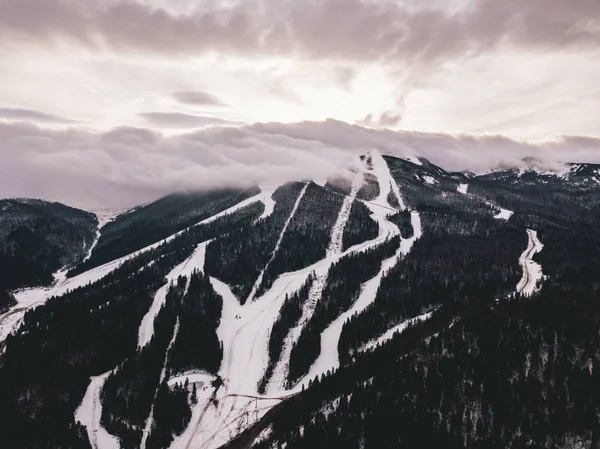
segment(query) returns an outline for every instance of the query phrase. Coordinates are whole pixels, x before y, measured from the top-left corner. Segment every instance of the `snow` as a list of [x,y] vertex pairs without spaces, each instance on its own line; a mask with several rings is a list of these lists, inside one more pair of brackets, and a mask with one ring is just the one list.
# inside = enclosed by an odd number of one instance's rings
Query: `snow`
[[[339,360],[338,345],[344,323],[351,317],[361,313],[374,302],[382,279],[399,261],[401,257],[406,255],[410,250],[414,242],[422,236],[421,222],[419,214],[413,211],[411,214],[411,220],[415,234],[409,239],[403,239],[399,248],[395,254],[382,262],[381,268],[377,275],[362,285],[359,297],[350,309],[337,317],[321,334],[321,349],[318,357],[311,367],[308,373],[303,379],[295,388],[294,391],[300,391],[302,385],[307,386],[309,381],[321,375],[338,368],[340,364]],[[396,228],[395,235],[399,234],[399,230]]]
[[274,185],[270,186],[264,185],[260,185],[261,192],[260,194],[260,200],[264,205],[264,210],[261,215],[255,222],[265,219],[272,215],[275,205],[275,201],[272,196],[280,185]]
[[[162,384],[166,375],[166,373],[168,358],[169,353],[176,339],[179,329],[179,318],[177,318],[172,337],[167,348],[162,369],[160,375],[160,377],[158,385]],[[158,387],[157,388],[154,397],[149,416],[147,418],[145,427],[143,433],[140,449],[145,449],[147,440],[151,430],[153,421],[154,403],[158,394]]]
[[164,303],[171,283],[176,281],[178,277],[183,276],[188,277],[188,282],[193,271],[197,269],[203,271],[205,262],[206,248],[210,241],[205,241],[197,246],[191,256],[171,270],[166,276],[167,282],[160,288],[156,291],[151,307],[143,318],[138,331],[138,346],[143,347],[149,343],[153,335],[155,319]]
[[249,295],[246,302],[250,302],[254,300],[256,293],[262,282],[265,272],[275,258],[279,250],[281,243],[289,225],[297,210],[302,199],[303,198],[308,187],[308,184],[305,184],[298,197],[289,216],[288,217],[281,232],[270,259],[265,265],[262,270],[255,282]]
[[405,159],[411,162],[416,165],[420,166],[424,165],[422,163],[417,157],[413,156],[409,156]]
[[537,231],[527,229],[528,239],[528,247],[522,254],[519,259],[519,262],[523,269],[523,275],[516,288],[516,292],[525,296],[530,296],[541,289],[537,284],[543,279],[542,269],[541,265],[533,261],[533,256],[542,250],[544,245],[540,241],[537,236]]
[[[326,284],[330,267],[332,262],[331,262],[322,269],[318,271],[314,280],[309,290],[308,299],[303,305],[301,318],[296,326],[292,328],[284,340],[284,342],[280,357],[276,364],[271,378],[267,387],[267,391],[277,390],[286,384],[289,368],[288,364],[291,352],[300,337],[303,329],[313,316],[317,303],[321,300],[323,288]],[[326,259],[332,259],[342,253],[343,243],[343,232],[350,213],[352,204],[363,182],[363,175],[362,171],[355,175],[353,180],[350,194],[345,197],[336,221],[333,227],[330,242],[326,251]]]
[[468,188],[468,184],[459,184],[457,187],[457,191],[460,193],[465,194],[467,194]]
[[432,185],[436,184],[438,182],[436,179],[431,176],[427,175],[423,175],[422,177],[425,182],[426,183]]
[[380,214],[382,213],[388,215],[395,213],[397,211],[388,203],[387,198],[391,188],[398,201],[401,210],[405,210],[406,206],[401,195],[397,184],[393,178],[385,161],[379,152],[374,151],[371,152],[372,164],[372,172],[377,177],[380,189],[380,193],[378,197],[370,203],[378,206],[380,210],[373,210],[373,213]]
[[510,217],[515,213],[511,211],[506,209],[500,208],[499,207],[500,211],[498,214],[494,215],[494,218],[499,219],[508,220],[511,218]]
[[100,398],[102,388],[110,372],[108,372],[99,376],[91,377],[90,382],[82,401],[75,413],[75,420],[79,422],[86,427],[90,443],[93,449],[120,449],[120,443],[118,438],[108,433],[101,425],[102,406]]
[[107,210],[105,211],[91,212],[96,215],[98,222],[95,238],[90,247],[87,254],[82,261],[83,262],[89,260],[92,254],[93,250],[96,246],[99,240],[101,233],[101,229],[107,224],[115,219],[123,211],[112,211]]
[[170,388],[179,383],[183,385],[187,380],[190,386],[195,383],[199,389],[200,388],[210,385],[215,378],[215,376],[211,374],[201,371],[189,371],[170,378],[167,382]]
[[127,255],[112,261],[71,278],[66,278],[66,272],[62,270],[55,274],[56,281],[52,287],[46,287],[25,289],[12,292],[18,304],[0,318],[0,344],[4,341],[8,335],[17,330],[21,323],[26,311],[31,308],[39,306],[52,296],[60,296],[70,291],[98,281],[117,269],[125,262],[172,240],[194,226],[211,223],[224,216],[228,215],[257,202],[266,202],[265,193],[261,192],[219,213],[168,237]]
[[393,338],[397,333],[401,333],[409,326],[422,321],[426,320],[430,318],[433,312],[431,311],[410,319],[409,319],[390,329],[378,338],[366,344],[359,349],[359,352],[364,352],[375,348],[383,344]]

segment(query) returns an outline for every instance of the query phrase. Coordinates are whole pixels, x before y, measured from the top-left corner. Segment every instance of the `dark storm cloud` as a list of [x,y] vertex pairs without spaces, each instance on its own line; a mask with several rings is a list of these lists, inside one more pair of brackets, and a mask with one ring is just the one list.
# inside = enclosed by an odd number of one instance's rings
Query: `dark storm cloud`
[[138,115],[146,120],[150,124],[158,127],[181,128],[191,128],[215,125],[229,125],[240,124],[240,122],[226,120],[217,117],[196,115],[181,113],[159,112],[139,113]]
[[126,207],[142,203],[177,190],[232,186],[242,187],[261,182],[271,183],[307,179],[324,179],[351,166],[353,157],[374,150],[398,156],[420,156],[450,170],[484,171],[497,166],[522,166],[522,159],[529,156],[539,160],[540,168],[559,169],[564,165],[556,161],[600,162],[600,139],[572,137],[542,144],[523,143],[499,136],[482,137],[369,129],[332,120],[321,122],[307,122],[295,124],[270,123],[239,127],[217,127],[200,129],[183,135],[166,136],[156,131],[140,128],[120,128],[104,133],[73,129],[61,131],[45,129],[21,123],[0,124],[0,197],[35,197],[60,201],[82,207]]
[[25,39],[43,43],[68,40],[94,48],[105,47],[118,52],[131,50],[168,55],[197,54],[212,50],[251,58],[267,54],[297,55],[306,57],[351,60],[394,60],[406,62],[428,62],[460,55],[471,55],[503,45],[554,50],[568,48],[596,48],[600,43],[600,1],[593,0],[474,0],[461,10],[451,14],[442,10],[409,7],[406,3],[362,0],[318,0],[314,1],[288,0],[243,1],[233,5],[208,0],[194,13],[188,15],[171,13],[134,0],[123,0],[114,2],[67,0],[0,0],[0,42]]
[[59,124],[72,124],[77,122],[72,120],[58,116],[31,109],[15,108],[4,108],[0,107],[0,119],[4,119],[12,121],[32,121],[40,123]]
[[198,91],[185,91],[183,92],[176,92],[172,94],[173,98],[177,101],[183,104],[193,105],[200,106],[228,106],[223,102],[216,96],[206,92]]

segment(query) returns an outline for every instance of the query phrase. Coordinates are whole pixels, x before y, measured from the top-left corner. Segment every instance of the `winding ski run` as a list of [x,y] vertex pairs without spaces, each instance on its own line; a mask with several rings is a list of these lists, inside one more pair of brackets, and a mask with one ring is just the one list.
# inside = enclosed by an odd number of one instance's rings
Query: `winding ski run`
[[539,282],[543,279],[542,266],[534,261],[533,260],[533,256],[542,250],[544,245],[540,241],[537,236],[537,231],[529,229],[527,229],[528,240],[528,244],[527,248],[520,257],[519,262],[523,270],[523,275],[516,288],[517,293],[524,296],[530,296],[540,290]]

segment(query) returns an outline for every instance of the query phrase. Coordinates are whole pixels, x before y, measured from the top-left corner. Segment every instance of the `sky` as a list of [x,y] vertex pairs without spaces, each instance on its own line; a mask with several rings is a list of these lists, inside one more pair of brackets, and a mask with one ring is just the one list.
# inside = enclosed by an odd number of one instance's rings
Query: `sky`
[[81,206],[128,206],[178,189],[252,183],[267,178],[291,179],[325,174],[347,163],[350,155],[377,147],[395,154],[417,154],[454,169],[482,169],[531,155],[552,161],[571,160],[600,162],[600,0],[587,0],[179,0],[0,0],[0,196],[32,196],[69,202]]

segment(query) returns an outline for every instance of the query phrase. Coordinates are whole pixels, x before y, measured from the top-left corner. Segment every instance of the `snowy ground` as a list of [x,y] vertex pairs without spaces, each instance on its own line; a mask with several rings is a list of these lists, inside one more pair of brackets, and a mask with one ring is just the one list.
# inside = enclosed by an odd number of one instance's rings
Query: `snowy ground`
[[428,312],[413,318],[409,319],[390,329],[378,338],[369,342],[360,348],[358,352],[364,352],[375,348],[383,344],[391,339],[397,334],[402,332],[411,325],[430,318],[433,312]]
[[79,422],[86,427],[92,449],[120,449],[119,439],[111,435],[102,427],[100,423],[102,412],[102,406],[100,398],[102,388],[110,372],[103,374],[103,375],[92,377],[90,383],[82,401],[75,413],[75,420]]
[[[177,319],[174,329],[172,337],[166,351],[162,369],[160,375],[159,385],[163,383],[166,373],[168,359],[168,355],[176,339],[179,329],[179,319]],[[151,407],[150,414],[146,421],[146,424],[144,428],[143,433],[140,449],[145,449],[146,447],[147,439],[149,436],[151,430],[154,417],[154,402],[156,399],[158,392],[158,388],[155,393],[153,403]]]
[[517,293],[525,296],[529,296],[540,290],[539,283],[543,277],[541,265],[533,261],[533,256],[542,250],[544,245],[540,241],[537,236],[537,231],[529,229],[527,230],[528,238],[528,247],[522,254],[520,257],[519,262],[523,269],[523,275],[516,288]]
[[101,229],[107,224],[115,219],[119,215],[124,211],[103,210],[105,211],[101,211],[93,212],[96,216],[98,221],[98,225],[96,231],[95,239],[90,246],[87,254],[83,260],[83,262],[87,261],[91,257],[93,250],[96,246],[99,240],[101,233]]
[[467,194],[468,188],[468,184],[459,184],[457,187],[457,191],[460,193],[465,194]]
[[[9,311],[0,317],[0,343],[4,342],[7,336],[18,329],[27,310],[42,304],[49,298],[53,296],[60,296],[71,290],[96,282],[120,267],[124,262],[174,239],[188,229],[188,228],[132,253],[71,278],[66,278],[66,272],[62,270],[55,274],[55,283],[50,287],[25,289],[13,292],[17,304]],[[192,226],[207,224],[257,202],[263,202],[265,206],[264,218],[271,213],[272,192],[265,190],[258,194],[239,203],[227,209]]]
[[494,218],[499,219],[509,220],[512,215],[514,214],[513,211],[508,210],[506,209],[500,208],[500,212],[494,216]]

